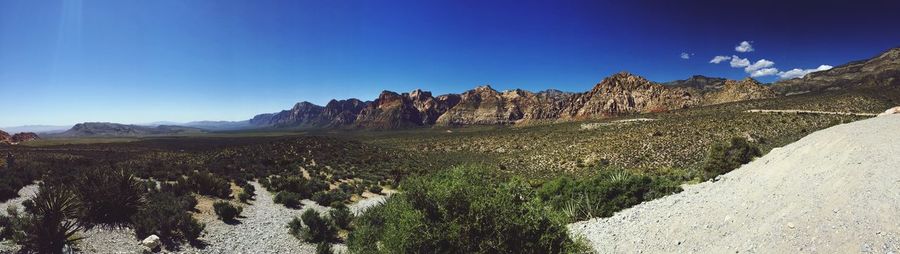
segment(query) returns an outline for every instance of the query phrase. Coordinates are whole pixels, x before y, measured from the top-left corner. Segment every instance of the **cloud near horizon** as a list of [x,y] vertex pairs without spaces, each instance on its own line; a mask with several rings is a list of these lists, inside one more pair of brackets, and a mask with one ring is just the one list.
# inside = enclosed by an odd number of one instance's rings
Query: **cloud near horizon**
[[[742,58],[736,55],[728,56],[720,55],[716,55],[708,62],[712,64],[717,64],[728,61],[731,68],[743,68],[745,73],[749,74],[752,77],[776,76],[780,79],[789,79],[801,77],[813,72],[828,70],[834,67],[828,65],[821,65],[814,69],[800,69],[796,68],[788,71],[780,71],[775,67],[775,62],[765,59],[761,59],[753,62],[748,58]],[[754,50],[750,42],[746,41],[742,41],[739,45],[735,47],[735,50],[739,52],[752,52]]]
[[821,65],[814,69],[797,69],[797,68],[787,71],[783,72],[779,72],[777,75],[782,79],[786,79],[801,78],[808,74],[813,72],[829,70],[834,67],[830,65]]

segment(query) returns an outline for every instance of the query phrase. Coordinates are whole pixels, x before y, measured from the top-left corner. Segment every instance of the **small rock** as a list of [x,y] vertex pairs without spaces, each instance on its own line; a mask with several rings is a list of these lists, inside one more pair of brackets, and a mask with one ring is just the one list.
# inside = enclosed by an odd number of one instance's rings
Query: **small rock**
[[794,224],[789,222],[787,225],[788,227],[792,229],[796,227],[795,226]]
[[150,249],[155,249],[160,246],[161,242],[159,237],[155,235],[151,235],[142,241],[141,240],[141,245]]

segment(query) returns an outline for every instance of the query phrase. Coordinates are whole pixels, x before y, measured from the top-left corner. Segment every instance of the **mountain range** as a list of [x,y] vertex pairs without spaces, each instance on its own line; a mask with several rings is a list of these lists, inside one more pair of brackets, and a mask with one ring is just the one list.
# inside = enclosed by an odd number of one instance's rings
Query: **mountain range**
[[161,125],[153,127],[138,125],[130,125],[113,123],[95,122],[88,122],[86,123],[80,123],[75,125],[70,129],[64,132],[50,135],[52,137],[78,137],[93,136],[116,137],[143,136],[164,135],[201,133],[205,130],[197,128],[180,126],[166,125]]
[[566,92],[555,90],[532,92],[519,89],[504,91],[498,91],[489,86],[480,86],[459,94],[447,94],[435,96],[430,92],[417,89],[404,94],[385,90],[371,102],[357,99],[332,100],[323,106],[304,101],[295,104],[292,108],[278,112],[257,115],[246,121],[206,121],[186,123],[178,126],[152,124],[148,126],[95,123],[79,124],[60,136],[85,136],[96,135],[119,136],[154,135],[206,131],[263,128],[357,128],[392,129],[437,126],[500,125],[578,120],[673,110],[747,100],[772,98],[802,93],[868,87],[900,87],[900,48],[894,48],[870,59],[852,62],[827,70],[808,74],[804,77],[779,81],[773,84],[763,84],[751,78],[734,80],[696,75],[684,80],[660,83],[626,72],[620,72],[605,78],[586,92]]
[[257,115],[248,122],[252,125],[262,127],[371,128],[389,129],[428,126],[501,125],[546,121],[559,121],[607,117],[628,114],[664,111],[743,100],[770,98],[777,96],[771,89],[750,78],[738,81],[696,76],[675,85],[668,85],[652,82],[642,77],[625,72],[620,72],[604,79],[590,90],[582,93],[571,93],[554,90],[548,90],[535,93],[519,89],[500,92],[489,86],[480,86],[460,94],[450,94],[434,96],[429,92],[418,89],[407,93],[384,91],[373,101],[362,101],[358,99],[332,100],[325,107],[306,102],[297,103],[293,108],[275,113]]

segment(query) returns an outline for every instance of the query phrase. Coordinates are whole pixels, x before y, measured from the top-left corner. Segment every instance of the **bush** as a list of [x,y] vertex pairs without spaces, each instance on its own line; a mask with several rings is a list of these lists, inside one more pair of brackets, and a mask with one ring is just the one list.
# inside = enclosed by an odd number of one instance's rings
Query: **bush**
[[301,198],[300,194],[295,193],[286,191],[280,191],[274,198],[274,202],[277,204],[282,204],[286,207],[291,208],[296,208],[294,209],[300,208],[301,204]]
[[711,147],[703,164],[702,169],[707,175],[708,179],[720,175],[729,172],[749,162],[756,157],[761,156],[761,152],[757,146],[746,141],[746,139],[736,137],[731,139],[728,143],[719,143],[715,144]]
[[121,170],[106,170],[94,168],[82,171],[77,180],[76,190],[82,202],[85,211],[81,217],[82,221],[93,223],[121,225],[128,224],[132,216],[137,212],[141,205],[141,199],[145,189],[144,184],[134,178],[131,174]]
[[334,189],[336,190],[324,191],[316,192],[310,199],[314,201],[323,206],[327,206],[335,202],[341,202],[346,201],[350,199],[350,195],[343,191],[338,189]]
[[303,227],[303,223],[301,219],[296,217],[294,217],[288,224],[289,233],[299,239],[302,237]]
[[316,254],[333,254],[332,244],[327,242],[322,242],[318,244],[317,245],[316,250]]
[[22,247],[23,253],[62,253],[63,247],[73,245],[82,238],[73,237],[82,228],[76,219],[81,213],[81,203],[74,191],[68,186],[55,186],[42,184],[37,195],[32,200],[31,215],[25,218],[22,227],[23,232],[17,241]]
[[677,183],[663,178],[656,178],[644,175],[636,174],[621,170],[603,170],[593,177],[577,179],[562,177],[555,179],[543,184],[537,191],[537,196],[543,201],[549,204],[555,209],[563,212],[568,217],[570,222],[596,217],[607,217],[618,211],[646,201],[667,195],[681,190]]
[[238,216],[239,216],[242,211],[242,207],[237,207],[226,201],[218,201],[213,204],[213,208],[219,219],[226,222],[233,221]]
[[[303,239],[305,241],[313,243],[326,242],[337,240],[337,230],[331,222],[320,216],[320,214],[314,210],[308,209],[301,215],[301,219],[303,226],[299,232],[299,238]],[[298,236],[296,233],[295,236]]]
[[175,241],[183,240],[192,241],[196,240],[201,234],[205,226],[192,217],[188,211],[193,210],[197,202],[192,196],[178,196],[169,192],[158,192],[148,195],[146,204],[136,213],[132,219],[135,232],[139,239],[143,239],[150,235],[154,234],[166,240]]
[[285,177],[273,177],[269,179],[270,183],[270,191],[286,191],[295,193],[300,195],[301,199],[311,198],[313,194],[319,191],[328,189],[328,184],[325,182],[318,179],[309,180],[300,176],[289,176]]
[[353,220],[353,216],[351,212],[345,204],[341,203],[337,203],[331,207],[334,207],[329,213],[330,218],[338,228],[343,229],[349,230],[351,221]]
[[373,185],[369,187],[368,191],[375,194],[382,194],[380,193],[384,190],[383,189],[381,186],[377,185]]
[[238,199],[242,202],[246,203],[247,201],[252,199],[252,196],[249,194],[245,192],[242,193],[238,195]]
[[203,173],[197,173],[195,172],[188,175],[187,179],[180,179],[185,186],[198,194],[223,198],[229,198],[231,194],[231,187],[229,181],[212,173],[207,172]]
[[249,184],[245,184],[241,186],[243,190],[243,193],[246,193],[251,197],[255,196],[255,188],[253,185]]
[[429,177],[410,178],[402,184],[403,191],[391,197],[383,204],[369,209],[355,221],[355,229],[348,238],[348,249],[355,253],[558,253],[566,251],[575,244],[569,239],[562,217],[535,198],[531,188],[517,180],[508,181],[486,174],[483,168],[464,166],[437,173]]

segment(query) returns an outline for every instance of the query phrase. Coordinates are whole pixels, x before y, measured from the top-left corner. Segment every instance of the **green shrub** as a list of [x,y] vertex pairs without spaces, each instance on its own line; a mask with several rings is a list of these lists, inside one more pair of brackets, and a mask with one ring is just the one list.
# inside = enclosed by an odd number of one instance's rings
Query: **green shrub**
[[667,195],[681,190],[677,183],[663,178],[656,178],[640,174],[636,174],[621,170],[602,170],[597,175],[586,178],[574,179],[567,177],[561,177],[545,183],[537,191],[537,196],[543,201],[549,204],[555,209],[561,211],[568,217],[570,222],[597,217],[608,217],[621,210],[643,202]]
[[255,196],[255,188],[253,185],[249,184],[245,184],[241,186],[243,190],[243,193],[246,193],[251,197]]
[[380,193],[384,190],[383,189],[381,186],[377,185],[373,185],[369,187],[368,191],[375,194],[382,194]]
[[333,254],[332,244],[327,242],[322,242],[318,244],[317,245],[316,250],[316,254]]
[[286,191],[295,193],[300,195],[302,200],[303,199],[311,198],[313,194],[319,191],[328,189],[328,184],[320,179],[309,180],[300,176],[295,176],[282,177],[273,177],[269,179],[270,183],[270,191]]
[[292,208],[296,209],[301,207],[301,201],[302,197],[299,194],[287,191],[278,192],[274,198],[274,203],[284,205],[285,207]]
[[24,219],[22,233],[17,241],[22,247],[22,253],[61,253],[65,246],[71,246],[81,239],[74,236],[82,227],[76,220],[81,213],[81,203],[76,194],[69,186],[57,186],[42,184],[37,194],[32,200],[31,214]]
[[341,202],[346,201],[350,199],[350,195],[343,191],[338,189],[334,189],[336,190],[324,191],[317,192],[312,195],[311,199],[321,205],[327,206],[335,202]]
[[242,207],[237,207],[226,201],[218,201],[213,204],[213,208],[219,219],[226,222],[233,221],[238,216],[239,216],[242,211]]
[[[303,225],[299,233],[299,238],[305,241],[313,243],[326,242],[337,240],[337,230],[331,221],[327,220],[314,210],[308,208],[301,216],[300,220],[302,221]],[[296,233],[295,236],[298,236]]]
[[247,201],[252,199],[252,196],[249,194],[245,192],[242,192],[242,193],[238,195],[239,200],[242,202],[246,203]]
[[294,217],[288,224],[289,233],[299,239],[302,237],[303,227],[303,223],[301,219],[300,218]]
[[536,199],[530,187],[517,180],[507,181],[485,173],[486,169],[469,166],[464,166],[437,173],[429,177],[415,177],[402,183],[403,192],[389,198],[384,204],[371,208],[355,221],[355,230],[349,235],[348,246],[353,253],[554,253],[565,252],[574,244],[567,235],[563,217]]
[[142,239],[154,234],[166,240],[175,241],[185,240],[190,241],[196,240],[201,234],[205,226],[192,217],[188,211],[193,210],[197,202],[192,196],[178,196],[169,192],[158,192],[147,195],[147,203],[134,215],[132,219],[135,232],[138,238]]
[[329,212],[329,216],[336,226],[341,229],[345,229],[349,230],[352,219],[353,221],[353,216],[351,212],[347,206],[342,203],[337,203],[331,206],[333,209]]
[[708,152],[707,157],[703,163],[702,170],[706,173],[708,178],[712,178],[719,175],[729,172],[749,162],[756,157],[761,156],[761,152],[757,146],[746,141],[746,139],[736,137],[731,139],[728,143],[718,143],[713,145]]
[[107,224],[122,225],[130,223],[131,217],[137,212],[141,205],[141,200],[146,186],[124,170],[101,169],[93,168],[80,172],[75,189],[81,200],[84,210],[81,220],[93,224]]
[[188,177],[183,179],[178,179],[183,182],[184,186],[197,193],[203,195],[212,196],[222,198],[229,198],[231,194],[231,187],[229,181],[212,173],[207,172],[199,173],[194,172],[188,175]]

